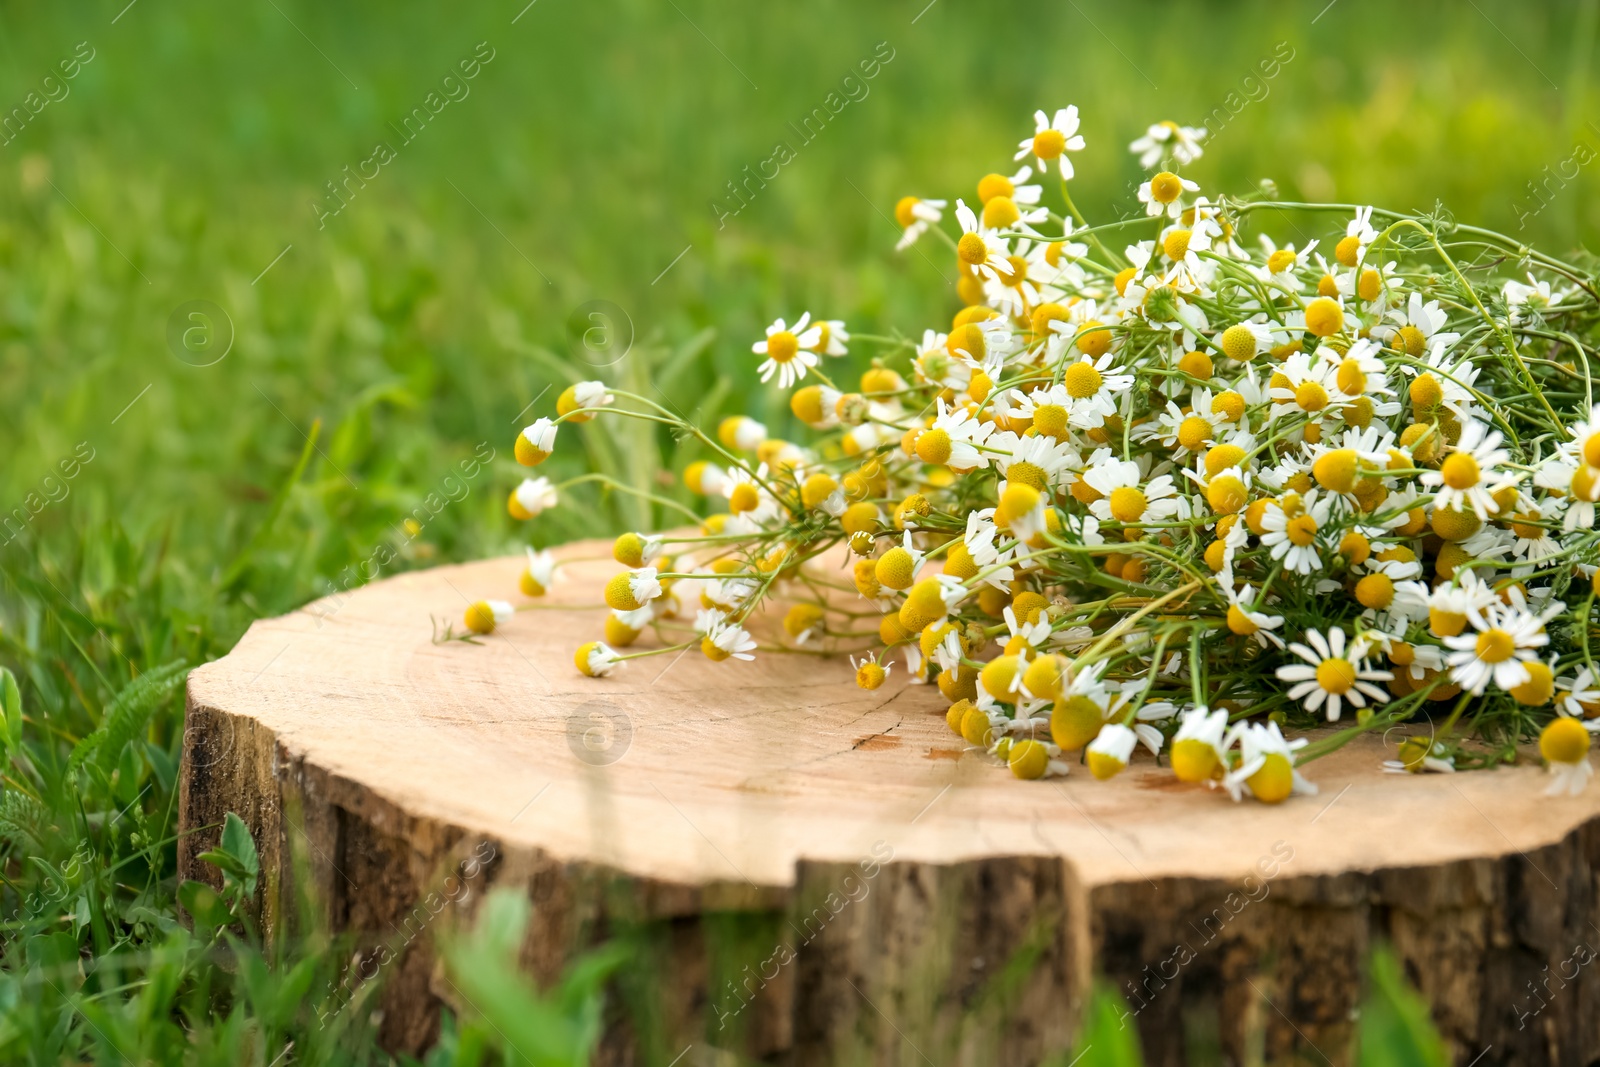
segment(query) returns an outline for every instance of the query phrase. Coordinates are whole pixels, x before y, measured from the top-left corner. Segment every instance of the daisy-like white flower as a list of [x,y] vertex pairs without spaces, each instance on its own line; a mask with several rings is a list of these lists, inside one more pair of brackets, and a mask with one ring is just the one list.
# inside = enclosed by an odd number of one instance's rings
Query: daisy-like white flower
[[1012,268],[1008,259],[1009,243],[990,229],[983,226],[979,218],[963,200],[957,199],[955,215],[962,231],[957,243],[957,258],[982,279],[1005,281],[1010,276]]
[[1284,620],[1281,615],[1268,614],[1255,608],[1255,595],[1252,587],[1247,584],[1237,590],[1225,589],[1225,594],[1229,604],[1226,615],[1226,625],[1231,633],[1241,636],[1252,637],[1263,647],[1272,644],[1282,649],[1284,642],[1274,631],[1281,627]]
[[937,401],[937,414],[932,426],[918,434],[915,440],[915,449],[918,457],[927,463],[947,466],[959,473],[987,467],[990,454],[978,448],[986,443],[994,429],[993,422],[981,422],[964,407],[948,408],[940,397]]
[[1327,525],[1336,496],[1312,490],[1300,499],[1292,494],[1268,506],[1260,524],[1266,531],[1262,536],[1262,544],[1270,550],[1273,559],[1282,560],[1286,569],[1292,572],[1307,575],[1322,569],[1323,565],[1317,546],[1317,535],[1320,528]]
[[1068,153],[1082,150],[1086,143],[1078,131],[1080,121],[1077,106],[1072,105],[1049,116],[1042,110],[1035,113],[1036,133],[1031,137],[1020,141],[1014,160],[1021,161],[1030,155],[1034,156],[1039,174],[1047,173],[1051,162],[1056,162],[1062,179],[1069,180],[1074,177],[1074,170]]
[[1103,726],[1093,740],[1087,746],[1085,758],[1091,774],[1098,780],[1109,780],[1127,767],[1140,736],[1130,727],[1116,723],[1108,723]]
[[896,204],[895,213],[896,221],[902,226],[904,231],[896,246],[897,250],[903,250],[917,241],[929,228],[942,220],[943,210],[947,205],[947,201],[938,199],[924,199],[908,196],[903,198]]
[[1367,649],[1362,641],[1347,643],[1343,628],[1331,627],[1326,636],[1314,628],[1307,630],[1305,636],[1308,644],[1290,643],[1289,650],[1306,662],[1281,666],[1276,671],[1277,679],[1292,683],[1288,693],[1290,699],[1302,701],[1306,709],[1314,712],[1325,705],[1328,722],[1338,721],[1345,701],[1358,708],[1366,707],[1368,702],[1383,703],[1389,700],[1388,692],[1374,683],[1392,680],[1392,672],[1366,668]]
[[1112,368],[1112,355],[1108,352],[1096,359],[1087,355],[1066,365],[1061,372],[1061,383],[1070,401],[1069,418],[1073,426],[1085,429],[1093,429],[1103,425],[1105,418],[1116,413],[1118,400],[1134,383],[1134,375],[1116,372]]
[[1593,671],[1587,666],[1578,670],[1575,676],[1558,678],[1555,683],[1555,703],[1560,713],[1593,721],[1600,727],[1600,687]]
[[1460,333],[1442,331],[1448,320],[1448,314],[1440,308],[1438,301],[1424,302],[1421,293],[1412,292],[1405,307],[1388,313],[1389,323],[1374,328],[1373,335],[1397,350],[1402,351],[1413,357],[1421,357],[1436,343],[1447,348],[1460,338]]
[[1266,259],[1265,264],[1253,272],[1264,281],[1279,285],[1297,294],[1304,288],[1304,282],[1297,272],[1305,268],[1318,243],[1315,239],[1298,251],[1292,243],[1279,248],[1267,235],[1261,234],[1260,240]]
[[557,425],[549,418],[540,418],[531,425],[523,429],[514,443],[514,455],[519,464],[526,466],[535,466],[543,462],[554,450],[557,431]]
[[555,557],[548,550],[536,551],[530,546],[526,549],[527,565],[520,579],[520,587],[525,596],[536,597],[545,595],[553,583],[557,565]]
[[1170,121],[1164,121],[1149,126],[1144,136],[1132,142],[1128,149],[1139,157],[1140,166],[1147,169],[1158,164],[1166,154],[1170,153],[1175,161],[1182,165],[1187,165],[1199,159],[1204,154],[1200,142],[1208,135],[1205,127],[1198,128],[1179,125]]
[[[882,664],[873,653],[861,657],[860,661],[853,655],[849,657],[849,661],[856,672],[857,687],[871,691],[879,688],[893,670],[893,663]],[[907,646],[908,654],[916,650],[915,645]],[[750,647],[755,647],[753,641]]]
[[554,485],[546,478],[542,476],[535,478],[524,478],[511,493],[508,499],[508,512],[514,518],[520,520],[532,519],[544,511],[556,506],[558,502],[558,495]]
[[1247,793],[1263,803],[1279,803],[1293,795],[1316,795],[1317,788],[1302,776],[1295,766],[1294,753],[1309,743],[1306,738],[1298,738],[1292,742],[1286,740],[1276,722],[1260,723],[1252,722],[1236,728],[1241,750],[1240,763],[1224,777],[1223,784],[1237,802]]
[[1589,732],[1579,720],[1566,716],[1558,716],[1541,731],[1539,746],[1553,780],[1546,791],[1546,795],[1576,795],[1582,792],[1593,772],[1588,757],[1591,741]]
[[577,382],[565,390],[557,399],[557,414],[572,422],[587,422],[594,417],[596,409],[611,405],[615,399],[603,382],[595,380]]
[[1434,498],[1435,509],[1460,510],[1470,507],[1481,522],[1499,511],[1493,494],[1517,483],[1517,474],[1497,468],[1510,461],[1510,452],[1500,447],[1503,435],[1480,422],[1468,421],[1463,426],[1458,442],[1452,446],[1437,470],[1429,470],[1420,477],[1421,485],[1438,488]]
[[730,621],[721,610],[701,610],[697,615],[695,630],[702,635],[700,645],[701,651],[707,658],[718,662],[733,658],[749,661],[754,659],[753,652],[757,646],[755,640],[738,624]]
[[1586,419],[1568,427],[1569,441],[1561,446],[1561,453],[1575,462],[1593,468],[1600,468],[1600,405],[1593,405]]
[[1145,483],[1138,461],[1108,459],[1085,470],[1082,480],[1101,494],[1090,506],[1091,512],[1102,521],[1114,521],[1125,524],[1164,522],[1178,515],[1183,504],[1170,475],[1161,475]]
[[1226,766],[1226,736],[1228,729],[1228,712],[1224,709],[1209,710],[1204,707],[1195,707],[1183,713],[1180,727],[1173,740],[1169,757],[1174,773],[1181,781],[1192,782],[1209,781],[1219,776]]
[[1407,738],[1401,743],[1398,758],[1384,761],[1383,768],[1386,773],[1453,773],[1456,769],[1451,756],[1445,746],[1428,738]]
[[1550,642],[1542,618],[1524,609],[1495,600],[1468,613],[1473,630],[1445,638],[1444,642],[1451,651],[1447,656],[1452,681],[1475,695],[1481,695],[1492,680],[1500,689],[1508,691],[1529,681],[1530,674],[1527,663],[1538,659],[1538,651]]
[[807,311],[790,327],[781,317],[767,327],[765,339],[752,344],[752,352],[768,357],[759,365],[760,380],[765,384],[777,373],[781,388],[788,388],[805,377],[808,368],[816,366],[819,361],[815,349],[822,337],[821,327],[810,325],[810,315]]
[[1200,187],[1197,183],[1167,171],[1161,171],[1140,185],[1137,193],[1139,202],[1145,204],[1147,216],[1165,215],[1176,220],[1182,213],[1182,196],[1187,193],[1197,193]]
[[484,600],[471,603],[464,613],[463,622],[469,632],[481,635],[492,633],[497,627],[509,621],[514,615],[515,609],[509,602],[498,600]]
[[1503,295],[1509,309],[1511,323],[1516,324],[1537,317],[1543,310],[1557,301],[1549,281],[1540,281],[1529,271],[1527,286],[1514,280],[1508,280],[1503,287]]
[[1009,481],[1016,480],[1042,490],[1059,485],[1070,485],[1076,478],[1075,471],[1082,468],[1081,455],[1065,443],[1043,435],[1019,436],[1009,430],[991,437],[990,446],[998,450],[992,457],[1002,477]]
[[605,677],[618,667],[625,665],[616,652],[603,642],[591,641],[580,646],[575,652],[575,665],[582,674],[591,677]]
[[818,332],[818,337],[811,349],[821,355],[832,357],[840,357],[848,354],[847,342],[851,339],[846,324],[843,320],[818,320],[813,326]]
[[606,585],[604,595],[607,606],[617,610],[628,611],[636,610],[662,594],[663,590],[654,567],[645,567],[618,573]]

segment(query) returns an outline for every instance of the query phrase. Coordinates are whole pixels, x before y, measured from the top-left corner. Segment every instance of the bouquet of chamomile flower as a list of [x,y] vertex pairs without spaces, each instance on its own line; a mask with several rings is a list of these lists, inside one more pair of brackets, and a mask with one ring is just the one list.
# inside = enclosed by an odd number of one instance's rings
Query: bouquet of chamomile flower
[[[1488,230],[1376,208],[1278,201],[1270,181],[1247,197],[1210,199],[1183,171],[1201,157],[1205,131],[1160,122],[1130,147],[1151,172],[1125,218],[1091,226],[1071,199],[1072,156],[1085,149],[1076,107],[1038,115],[1010,174],[983,175],[971,201],[903,198],[894,209],[906,245],[936,241],[955,262],[961,303],[946,329],[853,338],[839,320],[778,319],[752,347],[759,380],[783,390],[808,439],[791,443],[741,415],[706,433],[650,400],[591,380],[574,385],[514,442],[518,461],[536,467],[554,451],[560,426],[599,417],[652,419],[699,438],[705,457],[682,472],[685,487],[713,503],[691,532],[627,533],[617,539],[604,633],[576,648],[576,669],[598,679],[640,657],[698,650],[713,661],[750,660],[758,651],[849,654],[860,687],[933,683],[948,702],[948,727],[1026,780],[1067,773],[1074,762],[1108,780],[1148,749],[1178,777],[1272,804],[1314,789],[1300,768],[1358,733],[1410,723],[1390,770],[1436,773],[1511,761],[1535,738],[1556,792],[1583,788],[1592,729],[1600,728],[1600,686],[1591,646],[1600,549],[1594,527],[1600,488],[1600,415],[1590,378],[1600,317],[1592,274]],[[510,493],[510,514],[527,520],[556,505],[559,486],[534,476]],[[746,626],[769,601],[783,606],[775,642],[761,645]],[[515,609],[495,601],[468,610],[468,630],[489,632]],[[531,552],[522,592],[536,597],[551,583],[551,557]],[[824,369],[851,348],[872,360],[854,383]],[[1250,222],[1286,224],[1301,243],[1245,238]]]

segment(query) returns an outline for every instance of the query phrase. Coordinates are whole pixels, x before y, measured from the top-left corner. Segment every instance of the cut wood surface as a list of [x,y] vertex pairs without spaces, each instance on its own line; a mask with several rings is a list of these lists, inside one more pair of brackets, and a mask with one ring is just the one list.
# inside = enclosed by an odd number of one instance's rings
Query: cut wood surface
[[[687,1044],[706,1063],[714,1046],[784,1063],[1032,1063],[1068,1046],[1093,974],[1123,989],[1152,1064],[1175,1064],[1208,1040],[1242,1063],[1258,1049],[1268,1062],[1347,1062],[1367,951],[1380,940],[1393,944],[1461,1062],[1589,1064],[1600,1052],[1600,979],[1568,963],[1581,946],[1600,951],[1595,873],[1600,787],[1576,798],[1546,798],[1537,765],[1452,775],[1384,774],[1385,740],[1366,736],[1307,768],[1322,792],[1271,808],[1179,782],[1145,756],[1111,783],[1095,782],[1077,765],[1066,779],[1022,783],[948,731],[936,687],[906,685],[899,665],[880,691],[860,691],[845,659],[763,653],[755,662],[711,663],[697,653],[646,658],[598,681],[574,671],[573,649],[602,633],[602,583],[618,570],[604,542],[563,548],[563,579],[539,602],[514,595],[524,560],[512,557],[401,575],[254,625],[228,656],[191,674],[181,802],[182,829],[209,827],[236,810],[255,832],[268,876],[262,910],[273,937],[294,926],[291,888],[312,891],[329,925],[392,948],[384,959],[384,1040],[414,1050],[436,1033],[438,1004],[461,1001],[432,958],[433,921],[417,922],[417,904],[457,875],[439,926],[466,920],[486,887],[512,885],[531,894],[536,914],[525,958],[542,981],[606,932],[657,923],[661,988],[617,996],[602,1053],[612,1062],[667,1062]],[[478,644],[433,644],[430,617],[457,621],[467,603],[488,597],[535,604]],[[730,972],[719,923],[744,914],[763,935]],[[213,877],[196,858],[217,836],[204,829],[179,845],[183,877]],[[649,1034],[624,1010],[641,996],[654,998]],[[1009,964],[1032,971],[1002,990]]]

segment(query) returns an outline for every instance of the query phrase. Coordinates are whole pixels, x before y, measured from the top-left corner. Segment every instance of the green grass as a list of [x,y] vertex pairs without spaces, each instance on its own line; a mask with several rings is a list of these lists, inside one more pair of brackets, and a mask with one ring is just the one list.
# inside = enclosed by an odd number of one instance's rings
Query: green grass
[[[1209,187],[1240,190],[1270,176],[1290,194],[1430,208],[1513,232],[1534,203],[1529,190],[1582,144],[1600,145],[1589,68],[1597,5],[1311,3],[1034,5],[1014,10],[950,3],[866,5],[838,0],[803,6],[508,1],[448,10],[435,5],[12,3],[0,16],[0,109],[21,106],[63,59],[94,55],[0,152],[0,509],[23,516],[0,534],[0,657],[18,683],[7,704],[0,824],[0,1061],[40,1063],[139,1059],[269,1063],[293,1039],[296,1062],[376,1059],[359,998],[317,1029],[341,956],[332,938],[264,951],[219,922],[189,932],[175,922],[174,802],[182,716],[177,671],[223,654],[248,624],[359,580],[350,568],[392,550],[391,571],[654,522],[637,501],[588,487],[526,531],[504,516],[511,436],[524,405],[593,371],[580,339],[590,301],[615,304],[628,353],[605,373],[707,420],[738,409],[788,425],[775,393],[753,387],[748,344],[764,322],[808,307],[878,333],[944,320],[954,305],[942,259],[894,253],[888,211],[899,195],[965,196],[983,170],[1004,168],[1035,107],[1079,102],[1091,150],[1080,157],[1079,205],[1097,219],[1126,210],[1138,169],[1122,147],[1156,118],[1192,122],[1253,94],[1191,173]],[[882,41],[893,56],[835,120],[724,226],[712,205],[745,167],[762,161]],[[669,439],[595,428],[550,464],[562,476],[594,466],[639,485],[693,457]],[[1550,201],[1520,231],[1555,252],[1600,236],[1600,201],[1588,169],[1548,185]],[[196,299],[221,306],[235,333],[227,358],[204,368],[176,358],[166,338],[173,309]],[[408,145],[391,129],[482,43],[494,56]],[[310,204],[385,138],[397,154],[320,229]],[[586,1041],[597,976],[583,971],[551,1003],[573,1023],[567,1055]],[[468,1061],[500,1038],[471,1020],[448,1032],[439,1061]],[[498,1011],[531,1013],[534,994],[505,975]],[[1294,55],[1269,82],[1245,81],[1285,45]],[[461,466],[492,447],[497,458],[469,480]],[[492,937],[455,950],[493,954]]]

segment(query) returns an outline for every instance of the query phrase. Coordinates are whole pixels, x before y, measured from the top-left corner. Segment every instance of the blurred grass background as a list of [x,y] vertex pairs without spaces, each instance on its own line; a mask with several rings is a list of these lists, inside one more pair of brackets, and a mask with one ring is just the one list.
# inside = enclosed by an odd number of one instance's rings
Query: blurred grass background
[[[0,661],[17,673],[26,742],[10,748],[5,795],[38,801],[33,839],[15,828],[23,799],[0,808],[7,946],[0,1003],[22,996],[28,937],[65,932],[96,952],[147,948],[171,933],[174,768],[181,732],[181,696],[166,692],[143,730],[92,781],[70,774],[65,754],[103,725],[112,698],[136,673],[220,656],[248,623],[352,582],[350,569],[390,545],[397,569],[650,523],[636,503],[586,485],[526,530],[505,516],[513,434],[576,378],[599,376],[653,390],[702,422],[739,409],[787,427],[782,396],[755,386],[749,344],[769,320],[808,309],[876,333],[943,323],[956,304],[943,255],[893,252],[892,206],[899,195],[968,196],[982,172],[1005,170],[1035,108],[1079,104],[1089,149],[1077,157],[1076,198],[1093,221],[1126,212],[1140,171],[1125,146],[1153,120],[1200,124],[1218,108],[1246,102],[1188,172],[1209,190],[1245,191],[1269,176],[1289,195],[1448,211],[1564,252],[1600,236],[1594,174],[1547,181],[1579,144],[1600,145],[1592,81],[1596,3],[1149,2],[983,5],[955,0],[787,5],[506,0],[468,6],[267,0],[226,6],[186,1],[35,2],[0,7],[0,117],[45,95],[61,61],[93,54],[55,100],[0,137],[0,508],[27,519],[0,533]],[[560,477],[598,466],[633,481],[658,482],[676,443],[602,421],[569,438],[547,469]],[[28,853],[59,863],[87,841],[102,863],[86,892],[110,909],[103,941],[70,897],[37,911]],[[167,337],[173,310],[199,299],[224,309],[236,337],[220,363],[178,357]],[[802,147],[792,128],[883,44],[893,56],[820,135]],[[395,128],[483,44],[494,56],[409,144]],[[784,140],[798,155],[735,216],[721,220],[712,203]],[[312,206],[383,141],[397,154],[321,226]],[[0,1048],[44,1040],[55,1015],[0,1021]],[[596,301],[608,302],[614,334],[594,353],[579,340]],[[489,446],[499,457],[458,495],[449,476]],[[70,1011],[62,1050],[96,1040]],[[59,465],[83,443],[94,456],[67,481]],[[1256,66],[1286,45],[1294,55],[1267,81]],[[135,854],[140,891],[108,872]],[[130,806],[127,822],[88,818]]]

